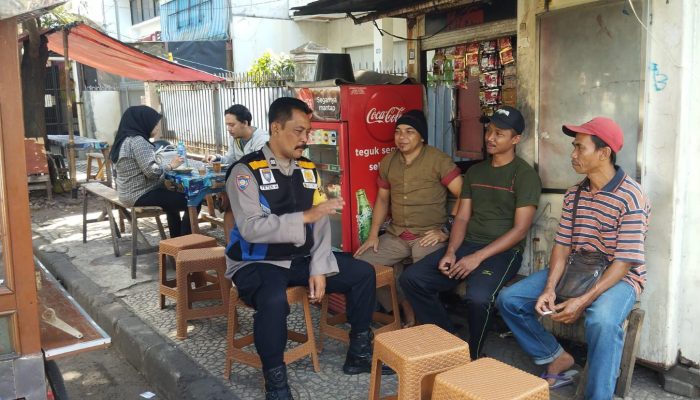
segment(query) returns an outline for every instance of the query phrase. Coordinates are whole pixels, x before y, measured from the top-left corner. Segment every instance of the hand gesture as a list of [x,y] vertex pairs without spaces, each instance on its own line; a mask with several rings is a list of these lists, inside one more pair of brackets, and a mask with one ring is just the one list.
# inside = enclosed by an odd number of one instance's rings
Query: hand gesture
[[326,275],[315,275],[309,277],[309,303],[320,303],[325,295],[326,281]]
[[579,298],[572,298],[565,301],[554,306],[554,313],[551,318],[552,320],[566,324],[571,324],[577,321],[586,309],[586,305],[583,299]]
[[354,258],[359,256],[369,249],[372,248],[375,253],[379,252],[378,251],[378,248],[379,240],[377,236],[372,236],[370,235],[366,241],[362,244],[354,254]]
[[456,255],[453,253],[446,253],[440,260],[438,264],[438,268],[440,272],[449,277],[449,272],[452,266],[455,265],[456,261]]
[[474,253],[463,257],[454,264],[452,268],[448,271],[447,276],[452,279],[456,279],[460,280],[466,278],[466,276],[474,270],[480,265],[482,261],[480,257]]
[[439,229],[434,229],[427,232],[420,238],[419,242],[420,246],[424,247],[433,246],[439,243],[447,241],[450,237]]
[[329,215],[334,214],[339,211],[343,208],[345,204],[344,200],[340,197],[331,199],[318,204],[307,210],[303,214],[303,221],[305,224],[312,223],[316,222],[325,216]]
[[209,163],[216,161],[216,159],[219,157],[216,155],[208,155],[204,157],[204,162]]
[[171,169],[175,169],[182,165],[184,161],[184,158],[178,155],[171,159],[170,164],[169,164]]
[[541,315],[544,315],[546,311],[547,313],[555,311],[555,307],[556,295],[553,289],[548,289],[546,287],[537,300],[535,307],[535,311]]

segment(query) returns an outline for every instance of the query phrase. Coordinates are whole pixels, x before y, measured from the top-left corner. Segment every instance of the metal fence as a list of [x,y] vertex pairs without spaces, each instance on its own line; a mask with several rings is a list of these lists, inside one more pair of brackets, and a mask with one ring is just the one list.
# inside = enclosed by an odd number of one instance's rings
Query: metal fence
[[[233,104],[243,104],[252,112],[252,125],[269,131],[267,113],[270,103],[281,96],[294,96],[294,92],[286,86],[293,78],[246,73],[228,73],[219,75],[227,80],[222,83],[162,83],[157,86],[163,117],[163,138],[174,143],[182,140],[190,151],[199,154],[225,153],[228,149],[228,139],[224,119],[224,111]],[[403,67],[387,70],[377,69],[377,72],[407,77],[407,70]]]
[[293,96],[293,92],[287,88],[287,80],[279,77],[246,73],[229,73],[220,76],[226,78],[226,82],[209,84],[200,83],[192,84],[173,83],[159,84],[157,88],[164,117],[163,122],[163,138],[172,142],[184,141],[190,152],[201,154],[217,153],[221,154],[226,152],[228,147],[228,135],[225,128],[224,111],[233,104],[244,104],[252,113],[252,125],[268,131],[267,111],[272,101],[283,96]]

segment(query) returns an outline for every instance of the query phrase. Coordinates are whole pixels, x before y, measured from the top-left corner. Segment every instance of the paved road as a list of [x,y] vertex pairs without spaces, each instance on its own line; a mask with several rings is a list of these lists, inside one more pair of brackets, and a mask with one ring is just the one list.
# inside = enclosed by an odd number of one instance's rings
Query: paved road
[[[143,399],[140,394],[149,391],[155,393],[155,389],[146,382],[143,376],[121,357],[117,351],[110,349],[88,352],[56,360],[64,379],[70,400],[90,399],[95,400],[130,400]],[[164,397],[157,395],[153,399],[164,399]]]

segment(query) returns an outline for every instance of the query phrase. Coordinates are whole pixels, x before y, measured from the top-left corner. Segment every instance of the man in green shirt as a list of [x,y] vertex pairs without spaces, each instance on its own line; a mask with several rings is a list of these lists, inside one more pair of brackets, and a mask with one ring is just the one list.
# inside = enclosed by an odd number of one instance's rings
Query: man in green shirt
[[435,324],[453,333],[457,331],[439,300],[439,292],[453,290],[460,282],[467,280],[466,301],[468,310],[469,340],[471,358],[478,358],[491,319],[493,304],[500,288],[516,274],[520,267],[525,238],[533,220],[541,191],[540,179],[534,169],[523,160],[515,155],[515,145],[520,142],[525,125],[523,117],[517,109],[507,106],[497,110],[492,117],[483,117],[481,122],[488,123],[485,135],[486,150],[490,157],[470,168],[465,175],[459,206],[446,249],[434,252],[409,268],[401,275],[399,282],[415,312],[418,322]]

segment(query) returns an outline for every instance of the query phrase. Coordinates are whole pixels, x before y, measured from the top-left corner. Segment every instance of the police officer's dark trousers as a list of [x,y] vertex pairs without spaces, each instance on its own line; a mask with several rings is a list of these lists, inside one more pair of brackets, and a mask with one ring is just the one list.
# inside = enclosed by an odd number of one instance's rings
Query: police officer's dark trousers
[[[310,256],[293,260],[290,269],[262,262],[247,265],[235,273],[232,280],[238,290],[240,298],[255,309],[253,330],[256,349],[262,361],[263,370],[268,370],[284,364],[283,355],[287,340],[287,317],[290,311],[286,296],[286,288],[293,286],[308,286]],[[355,259],[348,253],[334,253],[339,267],[339,273],[326,279],[326,293],[342,293],[346,295],[346,306],[348,321],[351,325],[351,333],[360,333],[369,329],[375,303],[375,291],[376,285],[374,268],[366,262]]]

